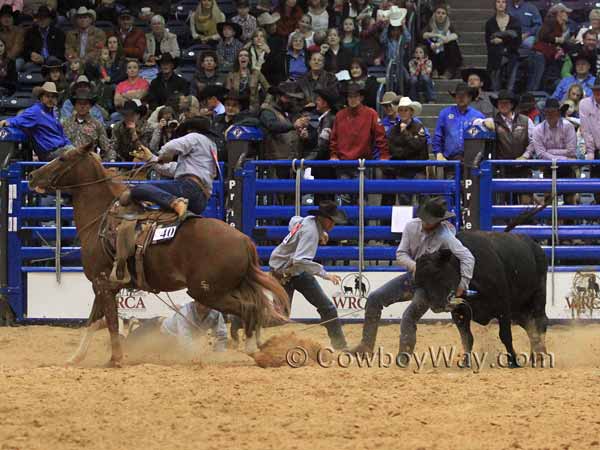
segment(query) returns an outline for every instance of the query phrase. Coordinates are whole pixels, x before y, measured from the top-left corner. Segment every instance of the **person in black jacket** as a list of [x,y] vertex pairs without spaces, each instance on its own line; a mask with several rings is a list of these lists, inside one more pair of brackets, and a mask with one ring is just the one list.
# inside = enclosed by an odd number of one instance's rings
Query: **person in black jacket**
[[160,72],[158,76],[151,82],[148,93],[150,105],[152,109],[165,104],[169,98],[176,94],[183,95],[189,95],[190,91],[190,85],[187,80],[178,74],[174,73],[178,61],[169,53],[163,53],[159,62]]
[[[420,103],[413,101],[407,97],[402,97],[398,105],[398,113],[401,119],[391,130],[388,139],[390,155],[392,160],[428,160],[427,140],[425,130],[422,124],[413,118],[420,114],[422,108]],[[384,177],[388,179],[395,179],[399,178],[412,179],[418,179],[425,178],[425,167],[411,167],[409,168],[388,168],[384,170]],[[395,205],[395,195],[391,195],[386,195],[382,197],[382,205]],[[400,194],[399,199],[401,204],[410,204],[410,196]]]
[[271,13],[263,13],[257,19],[259,26],[264,27],[268,35],[266,41],[269,51],[261,68],[261,71],[271,86],[277,86],[282,82],[287,80],[287,60],[286,56],[287,48],[287,40],[276,33],[277,23],[280,19],[279,13],[269,14]]
[[366,62],[360,58],[352,58],[350,66],[350,75],[351,79],[350,83],[358,83],[364,88],[365,94],[363,103],[373,109],[377,109],[377,92],[379,88],[379,84],[375,77],[368,76],[368,68]]
[[7,51],[5,42],[0,39],[0,96],[11,96],[16,90],[17,78],[16,65],[14,61],[7,56]]
[[64,59],[65,51],[65,35],[63,31],[51,24],[53,16],[48,6],[42,5],[35,14],[34,19],[35,23],[26,33],[24,39],[25,43],[24,47],[23,56],[26,62],[25,69],[34,65],[41,66],[49,56],[53,56],[60,59]]
[[513,91],[517,75],[519,54],[519,50],[522,40],[522,36],[521,25],[517,17],[510,16],[507,12],[507,0],[495,0],[495,6],[496,14],[487,21],[485,27],[485,38],[488,54],[487,69],[492,80],[492,91],[498,91],[505,85],[507,90]]

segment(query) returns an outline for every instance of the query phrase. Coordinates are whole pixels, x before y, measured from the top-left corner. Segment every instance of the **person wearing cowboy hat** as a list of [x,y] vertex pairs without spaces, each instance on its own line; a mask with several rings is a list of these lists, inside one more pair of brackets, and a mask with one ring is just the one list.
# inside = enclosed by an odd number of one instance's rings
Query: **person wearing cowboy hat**
[[227,89],[223,86],[217,85],[209,85],[197,95],[200,102],[200,114],[204,116],[208,117],[212,120],[217,116],[225,113],[225,108],[222,102],[223,99],[227,93]]
[[466,68],[468,69],[463,69],[461,73],[463,81],[471,88],[475,91],[475,95],[470,105],[473,108],[481,112],[487,117],[493,117],[495,113],[494,109],[491,103],[490,96],[485,90],[490,88],[491,82],[486,70],[475,68]]
[[250,41],[253,35],[257,28],[257,20],[254,16],[250,14],[250,5],[248,0],[237,0],[236,5],[237,15],[231,18],[231,22],[238,24],[242,29],[242,34],[241,39],[244,43]]
[[446,200],[442,197],[435,197],[422,202],[416,218],[409,221],[403,231],[401,241],[396,251],[396,258],[398,265],[407,268],[406,274],[398,276],[369,294],[366,304],[362,337],[361,342],[351,350],[356,353],[373,353],[382,309],[398,302],[411,301],[402,316],[400,332],[400,352],[412,353],[416,343],[417,322],[430,308],[438,310],[448,309],[449,305],[433,305],[427,297],[426,292],[415,284],[416,261],[421,256],[434,253],[442,249],[447,249],[459,260],[461,277],[456,289],[455,297],[461,297],[468,288],[473,275],[475,260],[472,254],[455,236],[456,232],[455,227],[448,221],[456,215],[447,209]]
[[390,9],[388,24],[382,32],[380,40],[383,46],[386,50],[385,57],[385,61],[388,62],[396,58],[399,52],[399,46],[404,45],[411,40],[410,32],[406,26],[405,28],[405,21],[408,9],[399,7],[394,5]]
[[[581,123],[581,133],[584,139],[586,152],[585,160],[600,160],[600,77],[597,77],[592,88],[592,96],[582,99],[579,105],[579,111]],[[600,178],[600,165],[593,165],[591,168],[591,178]],[[595,194],[597,204],[600,203],[600,193]]]
[[[428,145],[425,129],[421,122],[413,118],[421,113],[422,107],[420,103],[412,100],[408,97],[401,97],[397,105],[400,121],[394,125],[390,131],[388,138],[390,155],[392,160],[428,160]],[[424,179],[426,176],[424,167],[409,168],[395,167],[393,168],[384,168],[383,173],[385,179]],[[396,202],[396,194],[383,194],[381,204],[393,206]],[[399,195],[400,204],[411,204],[411,197],[404,194]]]
[[387,136],[389,136],[389,133],[394,126],[400,121],[397,111],[397,104],[400,98],[394,92],[390,91],[385,92],[379,103],[382,107],[383,111],[383,116],[379,122],[384,128]]
[[292,217],[289,223],[289,232],[282,242],[273,251],[269,260],[269,266],[274,276],[281,282],[288,294],[291,302],[295,291],[300,292],[310,304],[316,307],[322,321],[328,321],[324,324],[334,349],[341,350],[347,347],[345,338],[335,305],[322,289],[315,277],[319,277],[340,286],[341,280],[339,276],[327,273],[322,265],[314,261],[319,244],[327,244],[328,234],[336,224],[345,224],[347,220],[345,212],[337,207],[335,202],[328,200],[320,203],[318,209],[309,210],[306,217],[296,216]]
[[21,54],[22,54],[24,47],[24,31],[22,27],[15,25],[15,22],[19,14],[18,12],[13,12],[12,7],[5,3],[0,9],[0,39],[5,43],[6,51],[6,55],[16,63],[17,72],[18,70],[19,72],[24,64],[24,61]]
[[91,110],[95,105],[97,99],[90,88],[82,84],[77,88],[72,90],[72,94],[69,100],[72,104],[75,112],[63,122],[64,131],[67,136],[76,147],[82,146],[92,142],[95,148],[99,149],[103,160],[113,162],[116,160],[116,155],[112,147],[105,128],[103,124],[92,116]]
[[69,139],[65,134],[63,127],[57,118],[58,114],[56,110],[59,94],[54,83],[50,82],[46,82],[35,91],[39,101],[16,116],[9,119],[0,121],[0,127],[13,127],[18,128],[25,132],[34,144],[34,151],[40,161],[49,161],[60,155],[63,152],[74,147]]
[[159,106],[166,104],[168,99],[175,95],[189,95],[190,91],[190,83],[180,75],[175,73],[178,62],[170,53],[163,53],[158,61],[160,70],[159,74],[150,84],[148,92],[148,101],[152,110]]
[[122,48],[124,57],[129,58],[134,58],[142,62],[146,48],[146,39],[144,31],[140,28],[134,26],[134,17],[132,13],[129,9],[123,9],[119,14],[117,20],[118,24],[118,28],[115,34],[118,38]]
[[471,107],[470,104],[475,94],[471,88],[465,83],[459,83],[453,92],[449,92],[455,99],[456,105],[450,106],[443,109],[439,114],[432,143],[433,152],[438,160],[462,160],[464,148],[464,143],[463,139],[464,131],[471,126],[476,119],[485,119],[485,116],[479,111]]
[[[316,136],[317,140],[315,149],[316,154],[314,159],[321,160],[325,160],[329,159],[330,151],[330,139],[336,113],[340,103],[340,99],[336,91],[318,88],[314,91],[315,95],[315,109],[319,115],[318,124],[316,132]],[[313,173],[321,172],[317,168],[313,168]]]
[[25,70],[33,66],[39,66],[43,64],[48,57],[53,56],[62,59],[65,54],[65,36],[64,32],[52,24],[54,13],[45,5],[41,5],[34,15],[34,25],[25,32],[24,43],[23,57],[26,63]]
[[74,112],[74,104],[72,100],[72,93],[82,88],[91,91],[94,96],[94,100],[90,112],[91,116],[102,124],[102,126],[105,126],[106,119],[108,116],[108,112],[101,106],[97,102],[96,88],[95,84],[88,79],[86,75],[80,75],[69,87],[68,91],[71,98],[67,98],[62,105],[60,111],[61,120],[65,120],[71,117]]
[[67,32],[65,45],[66,49],[65,55],[68,60],[78,58],[88,63],[97,64],[100,56],[100,50],[103,48],[106,41],[106,34],[101,29],[97,28],[93,25],[96,19],[96,11],[82,6],[74,13],[75,29]]
[[217,29],[221,39],[217,45],[216,50],[219,60],[219,64],[223,71],[228,71],[232,70],[238,53],[243,48],[243,44],[240,40],[242,33],[242,27],[236,23],[227,21],[217,24]]
[[124,119],[116,123],[112,129],[111,145],[116,153],[118,161],[129,162],[133,161],[132,153],[140,145],[149,146],[153,133],[153,127],[146,121],[145,116],[147,112],[146,106],[138,99],[127,100],[119,111]]
[[570,86],[576,83],[582,86],[585,96],[588,97],[592,95],[591,88],[597,78],[590,73],[591,64],[587,56],[581,53],[574,56],[575,73],[571,76],[562,79],[559,83],[551,97],[561,101],[565,100]]
[[248,111],[250,104],[250,99],[249,95],[241,95],[235,90],[230,90],[225,97],[223,103],[226,112],[215,117],[212,124],[213,130],[218,137],[216,141],[218,151],[219,161],[227,161],[227,152],[225,146],[225,136],[228,129],[233,125],[245,119],[249,119],[253,115]]

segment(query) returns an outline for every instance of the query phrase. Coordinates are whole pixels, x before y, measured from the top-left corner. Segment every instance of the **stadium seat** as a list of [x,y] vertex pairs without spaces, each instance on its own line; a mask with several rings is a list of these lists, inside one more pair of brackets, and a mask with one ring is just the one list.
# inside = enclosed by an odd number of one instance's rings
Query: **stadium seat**
[[222,12],[229,18],[231,16],[235,15],[237,12],[236,3],[235,5],[235,0],[217,0],[217,3]]
[[184,63],[193,63],[195,66],[197,55],[201,54],[204,51],[209,50],[212,48],[206,45],[200,44],[196,44],[182,51],[182,59]]
[[196,67],[192,66],[193,67],[187,66],[183,66],[185,67],[180,67],[177,69],[177,73],[178,73],[190,83],[193,79],[196,72]]
[[178,21],[186,21],[191,13],[197,8],[198,2],[191,0],[184,0],[172,6],[172,13]]
[[189,27],[186,23],[181,21],[175,20],[171,20],[166,23],[166,27],[168,31],[176,35],[178,42],[180,48],[186,48],[190,45],[191,41],[191,37]]
[[1,99],[0,104],[0,109],[4,112],[11,111],[16,113],[16,112],[29,107],[33,105],[36,100],[32,96],[31,92],[26,93],[16,93],[10,97],[5,97]]
[[109,32],[113,32],[115,28],[115,24],[110,21],[96,21],[94,25],[106,33]]
[[40,72],[33,72],[29,73],[18,73],[18,81],[17,83],[18,87],[28,86],[30,87],[40,85],[44,82],[44,79]]

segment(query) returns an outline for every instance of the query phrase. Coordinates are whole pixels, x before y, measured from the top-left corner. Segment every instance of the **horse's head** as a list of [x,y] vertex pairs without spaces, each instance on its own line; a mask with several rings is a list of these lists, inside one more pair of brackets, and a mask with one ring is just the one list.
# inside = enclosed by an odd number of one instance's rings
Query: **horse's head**
[[454,257],[451,250],[443,249],[433,253],[422,256],[416,260],[415,285],[425,290],[428,299],[434,304],[444,304],[449,295],[456,289],[460,281],[460,269],[458,259]]
[[91,170],[91,166],[97,157],[92,151],[94,145],[88,144],[65,152],[47,164],[31,172],[28,177],[29,187],[39,193],[46,193],[61,189],[67,190],[81,183],[91,181],[92,176],[97,176],[96,170]]

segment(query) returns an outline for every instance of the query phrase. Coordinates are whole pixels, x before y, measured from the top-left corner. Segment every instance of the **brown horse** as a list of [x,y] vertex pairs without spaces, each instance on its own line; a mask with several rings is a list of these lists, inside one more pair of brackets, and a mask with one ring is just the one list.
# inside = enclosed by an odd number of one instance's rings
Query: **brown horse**
[[[179,228],[174,238],[168,242],[148,247],[144,260],[145,276],[151,288],[157,291],[173,291],[185,288],[194,300],[222,312],[239,316],[243,321],[249,341],[246,350],[250,353],[256,350],[256,336],[263,325],[286,322],[290,306],[287,294],[276,280],[261,270],[255,246],[249,238],[220,220],[205,218],[193,218],[185,221]],[[112,354],[109,366],[121,366],[123,355],[119,337],[116,295],[120,289],[107,281],[114,261],[105,253],[99,236],[101,219],[116,198],[127,187],[113,179],[103,167],[98,157],[87,146],[68,151],[48,164],[29,174],[29,187],[40,193],[60,189],[72,195],[75,222],[81,243],[81,258],[85,275],[92,283],[95,297],[87,328],[79,348],[69,362],[78,363],[84,359],[92,332],[106,322],[110,335]],[[265,291],[272,292],[273,302],[268,298]]]

